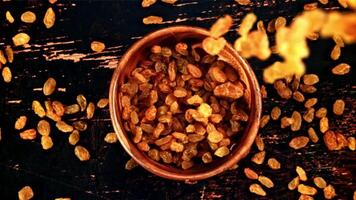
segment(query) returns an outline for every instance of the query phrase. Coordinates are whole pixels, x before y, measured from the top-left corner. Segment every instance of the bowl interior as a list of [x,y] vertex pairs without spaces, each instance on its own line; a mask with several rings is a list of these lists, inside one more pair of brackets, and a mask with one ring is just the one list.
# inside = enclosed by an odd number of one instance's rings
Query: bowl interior
[[249,113],[249,120],[242,135],[234,146],[232,151],[228,156],[218,159],[207,165],[198,165],[190,169],[186,170],[179,169],[175,167],[159,163],[151,159],[144,153],[137,149],[135,145],[125,131],[121,119],[121,111],[119,94],[120,86],[124,83],[125,79],[129,74],[137,65],[149,52],[150,47],[157,44],[162,45],[173,45],[178,42],[182,41],[193,44],[201,42],[208,34],[206,30],[199,28],[181,26],[163,29],[152,33],[135,43],[126,53],[122,58],[117,69],[115,70],[111,84],[110,91],[110,110],[113,123],[116,132],[123,147],[138,164],[155,174],[165,178],[180,180],[198,180],[207,178],[222,172],[229,168],[236,163],[242,158],[246,156],[257,134],[261,110],[261,99],[258,84],[255,76],[246,61],[239,56],[230,45],[226,45],[223,51],[219,54],[219,58],[232,66],[238,73],[245,86],[244,102],[246,102],[247,109]]

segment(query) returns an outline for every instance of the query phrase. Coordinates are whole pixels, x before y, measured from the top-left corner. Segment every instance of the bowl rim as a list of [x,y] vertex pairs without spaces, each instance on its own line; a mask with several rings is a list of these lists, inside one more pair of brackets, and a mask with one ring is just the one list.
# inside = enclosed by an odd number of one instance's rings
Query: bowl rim
[[243,133],[243,137],[239,140],[244,140],[243,144],[239,145],[239,149],[233,154],[231,158],[222,163],[211,170],[200,173],[187,174],[181,173],[174,173],[164,170],[153,163],[149,162],[144,162],[135,155],[130,149],[130,139],[126,137],[121,128],[119,121],[121,121],[121,114],[119,110],[118,99],[119,80],[121,69],[129,60],[135,51],[139,50],[142,45],[151,40],[161,35],[171,34],[177,32],[186,32],[191,31],[199,34],[209,36],[209,31],[200,27],[188,26],[170,26],[172,27],[163,28],[150,33],[146,35],[137,41],[136,40],[121,58],[112,76],[109,92],[109,107],[111,119],[115,132],[122,146],[129,155],[141,166],[152,173],[164,178],[182,181],[194,181],[206,179],[221,173],[228,169],[238,162],[248,154],[258,132],[260,121],[262,106],[261,94],[257,79],[252,69],[245,59],[244,59],[233,49],[231,45],[227,43],[225,47],[237,60],[243,69],[251,88],[251,109],[249,115],[249,119],[255,119],[253,120],[249,120],[246,127],[249,131]]

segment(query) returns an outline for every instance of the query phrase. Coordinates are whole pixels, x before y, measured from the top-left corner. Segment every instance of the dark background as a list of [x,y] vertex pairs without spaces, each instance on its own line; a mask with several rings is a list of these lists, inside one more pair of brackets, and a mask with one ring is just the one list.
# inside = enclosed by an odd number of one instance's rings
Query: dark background
[[[289,148],[288,143],[293,136],[307,135],[306,130],[311,125],[318,131],[318,119],[309,124],[303,123],[302,130],[294,133],[287,129],[281,130],[278,122],[272,122],[260,131],[266,143],[266,158],[275,157],[282,163],[282,169],[275,171],[271,170],[264,164],[259,166],[250,162],[251,155],[257,150],[254,146],[250,155],[239,164],[239,168],[192,185],[163,179],[151,174],[140,167],[127,172],[123,167],[129,158],[119,143],[111,145],[105,143],[103,139],[106,133],[112,131],[108,108],[96,111],[94,119],[90,121],[88,130],[81,134],[80,144],[88,148],[92,157],[88,162],[80,162],[74,155],[72,146],[68,144],[68,135],[58,131],[52,122],[53,148],[47,151],[42,150],[39,137],[34,141],[25,141],[20,139],[17,131],[13,129],[15,120],[21,115],[27,115],[29,119],[26,128],[35,127],[39,119],[31,110],[32,99],[43,101],[47,98],[37,88],[41,88],[45,80],[50,76],[56,78],[58,87],[67,89],[57,92],[49,98],[55,99],[67,104],[75,103],[76,94],[83,93],[89,101],[97,102],[101,97],[107,97],[111,76],[118,61],[128,47],[144,35],[157,29],[174,25],[194,25],[208,28],[220,15],[229,14],[233,16],[235,29],[244,15],[251,11],[266,22],[279,16],[284,16],[290,21],[296,14],[302,11],[304,3],[313,1],[253,1],[253,6],[240,6],[232,0],[179,0],[174,7],[160,2],[149,8],[142,8],[140,2],[131,0],[109,1],[59,1],[52,6],[57,15],[56,23],[52,29],[46,29],[42,22],[42,17],[50,4],[46,1],[29,0],[23,1],[2,2],[0,8],[0,46],[12,44],[11,39],[17,32],[24,31],[31,36],[30,47],[15,47],[15,61],[8,65],[13,73],[13,81],[8,84],[0,81],[0,126],[2,130],[2,139],[0,143],[0,199],[17,199],[17,192],[26,184],[33,188],[35,195],[34,199],[53,199],[59,197],[69,197],[76,199],[254,199],[259,197],[248,192],[248,187],[253,181],[247,179],[243,174],[243,167],[248,166],[273,179],[275,188],[266,189],[268,196],[260,199],[299,199],[298,191],[288,191],[287,183],[296,176],[295,165],[302,166],[307,172],[309,180],[306,184],[312,185],[312,177],[321,176],[336,187],[337,199],[351,199],[355,188],[356,153],[349,150],[329,152],[323,144],[322,135],[318,132],[320,140],[317,144],[309,144],[306,148],[296,151]],[[353,69],[349,75],[340,77],[331,74],[331,68],[342,61],[352,66],[356,65],[355,46],[350,45],[342,49],[342,57],[337,61],[332,61],[329,56],[334,44],[332,40],[320,40],[310,42],[311,54],[306,63],[308,72],[317,73],[320,77],[320,83],[316,84],[319,91],[306,97],[316,97],[320,100],[315,107],[327,106],[331,129],[342,132],[347,136],[355,135],[355,74]],[[267,86],[269,99],[264,100],[264,114],[269,113],[273,106],[278,105],[282,108],[282,116],[290,116],[293,110],[304,111],[303,105],[292,100],[286,101],[278,97],[271,86]],[[254,59],[248,60],[262,84],[262,69],[278,58],[273,57],[269,61],[262,63]],[[339,98],[345,99],[346,109],[343,116],[336,117],[331,111],[333,102]],[[166,23],[159,25],[142,25],[142,18],[149,15],[158,15],[163,17]],[[20,15],[27,10],[35,11],[38,20],[33,24],[25,24],[20,21]],[[90,49],[90,43],[94,40],[103,41],[107,47],[103,53],[93,53]],[[336,1],[332,1],[325,5],[318,5],[329,10],[341,9]],[[15,18],[15,23],[9,24],[5,19],[5,13],[9,9]],[[237,35],[232,29],[227,35],[228,41],[233,42]],[[322,198],[322,191],[318,190],[317,200]],[[79,62],[72,61],[75,56],[81,57]]]

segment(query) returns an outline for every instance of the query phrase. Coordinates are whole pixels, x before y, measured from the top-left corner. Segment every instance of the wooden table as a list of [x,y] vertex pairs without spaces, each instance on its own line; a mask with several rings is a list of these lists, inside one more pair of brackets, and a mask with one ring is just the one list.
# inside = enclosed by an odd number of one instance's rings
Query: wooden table
[[[174,25],[190,25],[208,28],[220,15],[229,14],[233,16],[235,29],[246,12],[253,11],[266,22],[279,16],[284,16],[291,20],[303,7],[302,1],[291,1],[253,0],[253,6],[240,6],[232,0],[218,1],[179,0],[174,6],[159,3],[149,8],[142,8],[139,1],[124,0],[114,1],[58,1],[53,7],[57,15],[55,26],[47,30],[42,23],[42,16],[50,5],[47,1],[29,0],[25,2],[2,2],[0,8],[1,18],[1,46],[11,44],[11,37],[20,31],[28,32],[31,37],[30,47],[15,47],[15,62],[9,65],[13,73],[13,81],[9,84],[0,82],[0,122],[2,130],[2,139],[0,143],[0,199],[16,199],[18,190],[28,184],[34,189],[35,199],[53,199],[57,197],[69,197],[76,199],[257,199],[256,195],[249,193],[248,188],[253,181],[247,179],[243,174],[243,168],[248,166],[273,179],[276,187],[267,190],[268,196],[260,199],[296,199],[300,196],[297,191],[288,191],[287,184],[296,175],[295,168],[297,164],[306,169],[309,179],[307,184],[312,184],[312,177],[321,176],[334,185],[338,194],[337,199],[351,199],[356,186],[356,153],[349,150],[329,152],[322,141],[297,151],[290,149],[287,144],[294,135],[306,135],[307,126],[304,122],[301,131],[294,133],[287,129],[281,130],[277,122],[270,123],[260,131],[266,143],[267,158],[274,157],[281,161],[282,169],[275,171],[269,169],[266,164],[259,166],[250,162],[251,153],[257,152],[254,146],[250,155],[240,163],[238,169],[226,172],[213,178],[190,185],[185,183],[166,180],[155,176],[140,168],[129,171],[124,170],[125,163],[129,158],[119,143],[113,145],[105,143],[103,139],[106,133],[113,131],[108,108],[96,111],[94,119],[90,121],[88,130],[81,134],[80,144],[89,148],[92,158],[87,162],[80,162],[74,155],[73,146],[69,145],[67,135],[58,131],[52,123],[52,135],[54,142],[54,147],[48,151],[42,150],[39,138],[32,142],[21,140],[13,127],[16,119],[21,115],[26,115],[30,118],[27,127],[35,127],[38,119],[31,110],[32,99],[45,100],[40,88],[49,76],[56,78],[59,89],[51,98],[59,100],[66,104],[75,103],[76,95],[82,93],[91,101],[97,102],[100,98],[108,96],[108,89],[112,73],[121,57],[128,47],[144,35],[157,29]],[[311,56],[306,61],[308,72],[317,73],[320,77],[317,93],[306,97],[315,96],[320,100],[316,107],[327,106],[332,129],[342,132],[347,136],[355,135],[355,120],[355,73],[340,77],[332,75],[330,69],[341,61],[356,66],[355,45],[350,45],[342,49],[342,55],[339,61],[332,61],[329,56],[334,43],[330,40],[320,40],[309,43],[312,50]],[[269,98],[264,101],[264,114],[268,113],[276,104],[283,108],[283,115],[290,115],[293,110],[303,111],[303,105],[280,99],[271,86],[267,86]],[[331,112],[332,104],[339,97],[347,102],[344,116],[336,117]],[[20,22],[20,14],[28,9],[37,13],[37,22],[29,26]],[[142,25],[142,18],[149,15],[163,16],[165,22],[161,25]],[[250,62],[261,82],[262,69],[272,62],[262,62],[250,58]],[[93,53],[90,49],[90,43],[94,40],[104,41],[107,47],[103,53]],[[7,10],[11,10],[16,22],[10,25],[5,19],[4,14]],[[323,7],[332,11],[340,8],[337,2],[333,1]],[[231,43],[237,35],[233,29],[227,37]],[[320,189],[316,199],[322,199],[322,193]],[[314,120],[311,125],[317,128],[318,121]]]

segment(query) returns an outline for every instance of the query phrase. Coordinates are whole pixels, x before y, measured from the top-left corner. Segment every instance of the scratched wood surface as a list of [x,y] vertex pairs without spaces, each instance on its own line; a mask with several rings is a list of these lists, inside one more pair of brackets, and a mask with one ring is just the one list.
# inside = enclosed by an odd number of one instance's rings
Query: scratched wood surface
[[[95,102],[100,98],[108,96],[108,89],[112,73],[122,55],[129,46],[146,34],[157,29],[174,25],[190,25],[208,27],[220,16],[227,13],[233,16],[235,29],[246,12],[253,11],[266,22],[278,16],[284,16],[290,19],[302,10],[305,1],[253,0],[253,6],[239,6],[232,0],[180,0],[174,6],[158,3],[152,7],[144,9],[140,7],[140,1],[127,0],[113,1],[59,1],[53,7],[57,15],[55,26],[51,29],[46,29],[42,23],[42,17],[50,4],[45,1],[29,0],[18,2],[2,2],[0,8],[0,46],[11,44],[11,37],[20,31],[28,32],[31,37],[30,45],[26,47],[15,47],[15,62],[9,65],[13,73],[13,80],[10,84],[0,83],[0,126],[2,130],[2,139],[0,143],[0,199],[16,199],[18,190],[28,184],[34,189],[35,199],[53,199],[57,197],[69,197],[76,199],[257,199],[258,197],[248,192],[248,187],[253,181],[246,179],[242,173],[243,167],[248,166],[273,179],[276,187],[266,190],[269,196],[259,199],[298,199],[298,192],[288,190],[287,184],[296,174],[294,170],[296,165],[304,167],[310,177],[321,176],[334,185],[338,194],[337,199],[351,199],[356,186],[356,153],[349,150],[328,152],[321,141],[298,151],[291,150],[288,146],[289,139],[296,135],[306,135],[306,131],[309,126],[317,126],[316,120],[310,125],[303,124],[302,130],[296,133],[279,129],[279,123],[273,122],[260,131],[266,143],[267,158],[275,157],[282,162],[282,169],[275,171],[270,170],[265,164],[258,166],[250,162],[251,155],[239,163],[239,168],[191,185],[159,178],[140,168],[130,171],[125,171],[124,166],[129,157],[119,144],[109,145],[102,141],[106,133],[112,131],[108,108],[96,112],[94,118],[89,124],[88,130],[81,135],[80,144],[89,148],[92,157],[89,162],[81,162],[74,156],[73,149],[67,142],[67,135],[59,132],[52,125],[52,132],[54,147],[46,152],[42,150],[39,140],[31,142],[21,140],[12,126],[19,115],[27,115],[29,119],[28,127],[35,127],[38,119],[31,111],[31,104],[34,99],[45,100],[40,87],[50,75],[57,80],[59,90],[50,98],[59,100],[66,104],[74,103],[77,94],[82,93],[91,101]],[[340,131],[349,136],[354,135],[356,130],[355,113],[355,76],[354,69],[348,76],[338,77],[331,74],[330,68],[340,61],[331,61],[328,56],[334,44],[330,39],[308,43],[312,49],[311,57],[306,60],[308,71],[319,74],[318,92],[307,97],[315,96],[320,100],[316,107],[326,106],[330,110],[335,99],[342,98],[347,102],[344,116],[336,117],[330,113],[331,129]],[[269,98],[264,101],[264,113],[268,113],[276,104],[283,108],[283,115],[290,115],[293,110],[305,111],[302,105],[280,99],[268,85]],[[343,48],[340,60],[356,66],[355,45]],[[20,22],[19,17],[25,10],[33,10],[37,15],[37,22],[29,26]],[[142,18],[148,15],[162,15],[165,21],[162,25],[142,25]],[[105,42],[107,47],[103,53],[93,53],[90,49],[90,43],[93,39]],[[262,69],[272,62],[263,63],[251,58],[250,62],[261,82]],[[11,10],[16,22],[12,24],[7,23],[4,17],[6,10]],[[337,3],[333,1],[323,7],[329,10],[336,10],[340,9]],[[230,43],[237,36],[233,30],[228,33]],[[322,193],[319,189],[317,199],[322,199]],[[256,152],[255,146],[250,153]],[[313,184],[309,179],[308,184]]]

